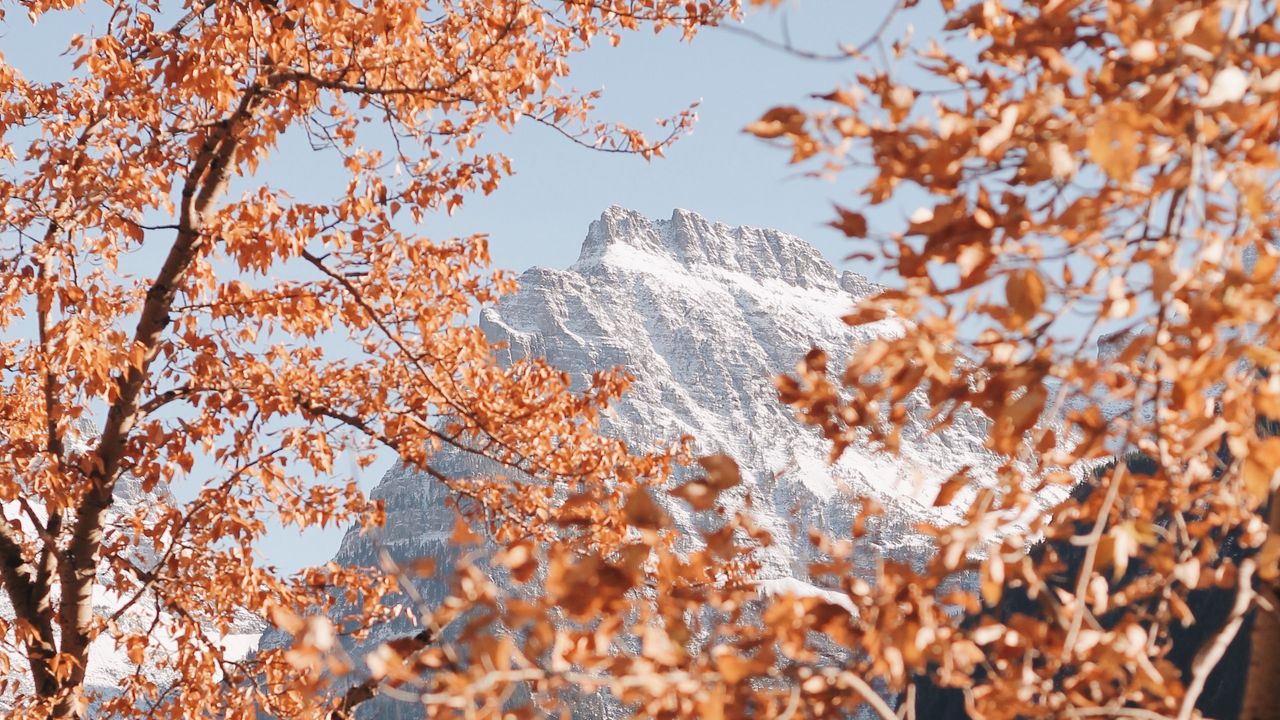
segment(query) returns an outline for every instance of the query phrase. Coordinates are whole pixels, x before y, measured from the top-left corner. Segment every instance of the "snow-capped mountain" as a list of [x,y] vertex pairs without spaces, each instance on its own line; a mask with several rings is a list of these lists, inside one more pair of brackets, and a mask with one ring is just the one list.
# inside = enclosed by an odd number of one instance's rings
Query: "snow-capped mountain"
[[[965,419],[941,433],[906,432],[900,459],[852,447],[834,467],[826,463],[830,446],[779,402],[771,378],[791,370],[812,346],[827,350],[837,368],[851,347],[900,330],[892,321],[853,329],[840,319],[856,299],[876,290],[865,277],[836,271],[809,243],[782,232],[716,223],[682,209],[659,221],[613,206],[589,227],[578,261],[566,269],[532,268],[519,277],[519,291],[480,316],[489,338],[507,343],[512,356],[536,355],[583,380],[593,371],[622,365],[636,380],[604,427],[639,450],[692,434],[699,454],[727,453],[737,460],[754,498],[752,515],[776,540],[763,557],[763,581],[778,591],[823,592],[807,582],[810,527],[847,535],[857,495],[871,494],[893,509],[870,538],[872,548],[902,558],[922,558],[928,547],[910,528],[917,521],[948,512],[931,507],[939,482],[966,465],[980,478],[995,461],[983,449],[980,423]],[[442,486],[404,466],[396,466],[372,493],[386,502],[386,528],[373,536],[348,532],[335,559],[339,563],[375,565],[380,546],[401,562],[430,555],[445,569],[456,553],[448,541],[454,518]],[[464,475],[486,472],[473,457],[447,451],[434,462],[439,469]],[[678,525],[693,531],[695,523],[685,506],[672,500],[667,508]],[[363,717],[397,717],[405,708],[375,702]],[[429,603],[443,596],[444,581],[421,587]],[[406,634],[407,627],[384,627],[370,643]]]

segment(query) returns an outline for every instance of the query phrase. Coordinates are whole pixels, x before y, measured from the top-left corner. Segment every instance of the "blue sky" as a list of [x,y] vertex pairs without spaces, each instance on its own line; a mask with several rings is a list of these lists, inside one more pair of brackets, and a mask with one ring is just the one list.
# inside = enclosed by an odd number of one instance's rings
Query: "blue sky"
[[[617,49],[602,45],[575,59],[568,84],[580,90],[604,89],[598,117],[656,131],[654,121],[700,101],[696,129],[669,149],[667,157],[648,162],[637,157],[596,152],[573,144],[543,126],[521,122],[510,135],[491,135],[486,145],[510,156],[515,172],[491,197],[472,196],[454,217],[429,218],[420,231],[437,238],[488,232],[495,267],[517,271],[536,265],[563,267],[574,261],[589,222],[611,203],[633,208],[654,217],[667,217],[674,207],[686,208],[723,222],[778,228],[810,240],[837,266],[852,249],[840,234],[824,225],[832,217],[831,202],[857,205],[849,177],[833,183],[800,176],[786,161],[788,154],[740,131],[772,105],[801,103],[810,93],[827,91],[846,80],[850,65],[799,59],[738,34],[712,28],[687,44],[675,33],[627,35]],[[795,46],[821,52],[834,52],[838,43],[859,44],[874,30],[892,4],[892,0],[789,0],[778,10],[752,12],[745,26],[767,37],[782,39],[785,26]],[[17,12],[11,12],[0,40],[5,58],[33,78],[53,79],[66,68],[66,59],[58,55],[73,32],[82,32],[104,8],[91,2],[83,9],[47,16],[34,28]],[[268,169],[272,183],[299,197],[336,195],[344,181],[331,160],[315,157],[301,138],[283,145],[281,155]],[[329,560],[342,536],[341,528],[304,533],[282,529],[272,534],[262,551],[273,562],[288,569]],[[392,461],[389,457],[361,474],[361,485],[370,489]],[[889,225],[909,215],[912,209],[888,206],[876,210]]]
[[[713,28],[686,44],[674,33],[628,35],[618,48],[597,47],[574,62],[571,84],[581,90],[604,88],[601,116],[648,129],[657,117],[673,113],[698,100],[698,126],[660,158],[649,163],[637,157],[601,153],[569,144],[546,128],[526,122],[494,143],[512,158],[516,173],[491,197],[472,197],[456,217],[426,226],[427,233],[489,232],[496,266],[521,270],[533,265],[564,266],[573,261],[588,224],[609,204],[619,204],[656,217],[667,217],[673,208],[682,207],[724,222],[779,228],[810,240],[834,261],[850,253],[847,241],[823,224],[831,217],[831,198],[849,195],[850,183],[830,183],[799,176],[786,162],[788,154],[740,131],[742,127],[773,105],[797,103],[813,92],[826,92],[847,77],[849,65],[802,60],[763,46],[749,38]],[[890,4],[884,0],[791,0],[780,10],[751,13],[747,26],[769,37],[782,38],[783,19],[796,46],[827,52],[835,50],[837,42],[858,43],[870,33]]]

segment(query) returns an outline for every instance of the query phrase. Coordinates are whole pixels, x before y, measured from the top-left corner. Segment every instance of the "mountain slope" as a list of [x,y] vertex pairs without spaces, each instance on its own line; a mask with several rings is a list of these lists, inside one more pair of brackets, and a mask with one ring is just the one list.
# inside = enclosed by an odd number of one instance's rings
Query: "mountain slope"
[[[857,298],[873,292],[876,286],[855,273],[838,273],[814,248],[798,238],[777,231],[717,224],[679,209],[667,220],[654,220],[615,206],[590,225],[578,261],[565,270],[534,268],[520,276],[518,292],[482,314],[481,323],[490,338],[507,342],[512,357],[539,354],[580,381],[596,370],[622,365],[636,380],[604,427],[639,450],[694,435],[698,454],[728,453],[743,467],[744,485],[726,496],[729,505],[740,504],[747,489],[755,496],[751,514],[776,540],[762,555],[764,585],[779,591],[823,592],[806,581],[811,527],[846,537],[855,508],[852,497],[869,493],[893,509],[868,540],[865,563],[882,553],[918,561],[926,551],[925,543],[909,529],[918,520],[940,519],[949,510],[931,508],[939,482],[966,465],[981,479],[993,461],[983,449],[980,424],[968,417],[938,435],[916,430],[904,435],[901,459],[852,447],[834,467],[826,464],[830,446],[779,402],[771,378],[790,369],[813,346],[826,350],[839,365],[851,347],[899,330],[893,321],[853,329],[840,319]],[[379,548],[385,547],[398,562],[431,555],[445,566],[456,557],[447,540],[454,520],[441,485],[400,465],[387,474],[372,494],[386,502],[387,527],[376,535],[347,534],[335,560],[341,563],[376,565]],[[444,452],[436,467],[460,475],[498,471],[459,453]],[[693,531],[695,522],[683,505],[672,500],[666,507],[680,527]],[[443,597],[444,584],[427,583],[421,588],[428,603]],[[407,627],[383,627],[370,643],[406,634]],[[390,717],[399,711],[385,705],[371,716]]]

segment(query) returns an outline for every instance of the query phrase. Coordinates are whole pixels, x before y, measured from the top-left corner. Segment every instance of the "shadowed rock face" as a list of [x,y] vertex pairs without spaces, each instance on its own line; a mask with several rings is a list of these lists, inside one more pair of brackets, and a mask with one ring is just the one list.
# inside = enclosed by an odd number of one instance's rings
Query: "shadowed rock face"
[[[857,494],[872,494],[893,510],[869,539],[863,556],[869,565],[879,553],[919,561],[929,545],[909,529],[915,521],[939,517],[949,510],[931,508],[938,483],[966,464],[980,476],[993,463],[982,447],[982,426],[969,418],[940,434],[926,435],[921,428],[905,433],[901,460],[853,447],[834,468],[827,465],[829,445],[778,402],[771,378],[790,369],[815,345],[829,352],[836,368],[852,347],[901,330],[894,321],[852,329],[840,316],[876,287],[860,275],[837,272],[814,248],[798,238],[776,231],[719,224],[682,209],[659,221],[615,206],[590,225],[578,261],[565,270],[534,268],[520,276],[518,292],[481,314],[481,325],[492,340],[507,342],[511,357],[543,356],[582,383],[595,371],[621,365],[636,379],[605,423],[605,430],[640,451],[693,434],[698,453],[729,453],[742,465],[745,487],[726,494],[728,503],[740,505],[745,488],[754,494],[753,516],[777,541],[763,553],[765,587],[796,592],[822,592],[808,581],[808,527],[847,537]],[[399,561],[425,556],[436,557],[442,578],[457,555],[447,541],[454,519],[444,487],[402,465],[391,470],[372,494],[386,502],[387,526],[379,535],[347,534],[335,561],[374,566],[380,545]],[[473,457],[447,450],[432,462],[442,470],[461,476],[504,472]],[[692,533],[697,525],[684,504],[660,496],[678,526]],[[377,700],[362,712],[363,717],[396,718],[408,708]],[[371,643],[412,633],[408,626],[381,627]],[[444,584],[431,582],[420,587],[429,604],[444,596]],[[584,718],[609,714],[602,705],[598,713],[583,708]]]
[[[1228,619],[1235,599],[1235,588],[1194,590],[1187,597],[1187,603],[1195,619],[1187,628],[1175,623],[1170,626],[1171,649],[1166,658],[1181,672],[1184,684],[1190,680],[1192,663],[1199,650],[1215,636]],[[1256,611],[1251,611],[1219,663],[1210,674],[1196,705],[1203,717],[1218,720],[1235,720],[1241,712],[1250,650],[1249,637]],[[918,678],[915,716],[932,720],[969,720],[960,690],[938,687],[928,678]],[[1038,559],[1048,553],[1054,553],[1064,569],[1045,580],[1049,587],[1071,589],[1084,562],[1085,548],[1072,545],[1066,541],[1052,541],[1033,548],[1032,557]],[[1044,604],[1029,597],[1025,587],[1005,587],[999,606],[965,619],[969,623],[978,623],[985,617],[994,617],[1005,623],[1017,614],[1044,617]],[[1247,554],[1236,543],[1236,533],[1228,533],[1220,539],[1217,562],[1240,560]],[[1151,475],[1157,468],[1149,458],[1133,456],[1126,460],[1128,471],[1136,475]],[[1142,562],[1134,562],[1129,572],[1119,581],[1122,586],[1143,574]],[[1075,491],[1078,498],[1086,497],[1096,489],[1091,482],[1083,482]],[[1102,615],[1098,619],[1105,627],[1115,622],[1117,616]],[[1082,526],[1076,534],[1085,534],[1089,529]]]

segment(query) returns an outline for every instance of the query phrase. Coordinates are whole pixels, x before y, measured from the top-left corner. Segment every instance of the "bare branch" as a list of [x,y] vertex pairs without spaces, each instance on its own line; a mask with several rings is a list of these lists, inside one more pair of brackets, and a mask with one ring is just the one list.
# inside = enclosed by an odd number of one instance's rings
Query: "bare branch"
[[1238,569],[1237,593],[1226,622],[1210,640],[1197,654],[1192,666],[1192,674],[1176,720],[1191,720],[1195,710],[1196,702],[1204,689],[1208,676],[1217,665],[1236,636],[1253,602],[1255,595],[1253,587],[1253,579],[1256,569],[1256,562],[1250,557],[1240,562]]
[[[360,705],[378,696],[383,683],[382,679],[370,678],[353,686],[346,691],[336,707],[328,716],[328,720],[349,720]],[[416,635],[399,638],[389,643],[401,658],[410,658],[433,642],[435,637],[431,630],[424,630]]]

